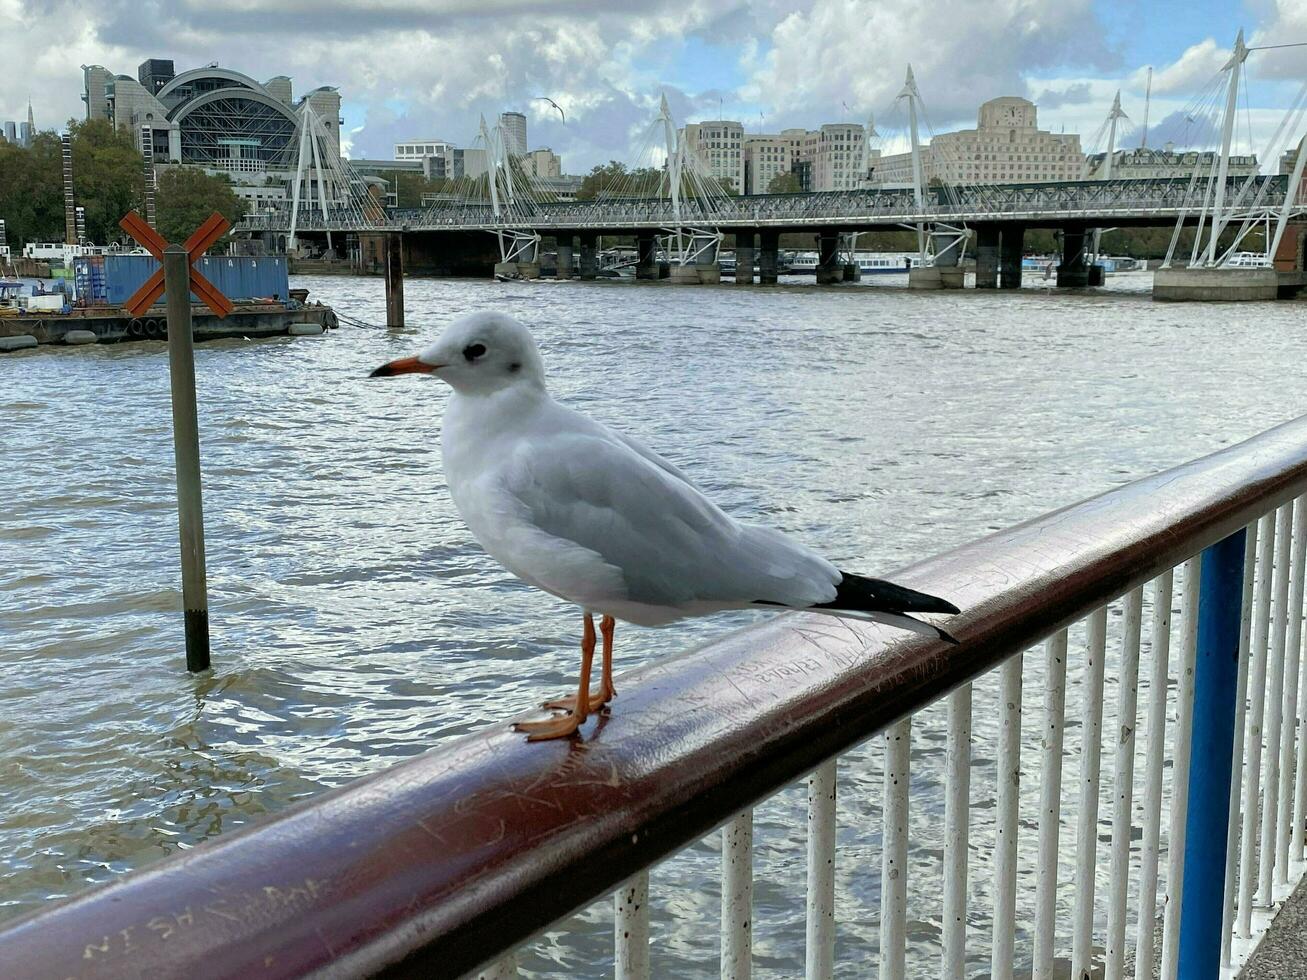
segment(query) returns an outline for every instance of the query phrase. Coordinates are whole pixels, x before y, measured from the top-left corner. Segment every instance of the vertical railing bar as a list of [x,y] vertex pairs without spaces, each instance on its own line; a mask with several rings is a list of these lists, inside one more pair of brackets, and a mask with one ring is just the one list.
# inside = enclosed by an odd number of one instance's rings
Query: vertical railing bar
[[835,920],[834,913],[834,864],[836,835],[837,761],[833,757],[813,772],[808,781],[808,839],[806,963],[806,980],[832,980],[834,967]]
[[1230,789],[1234,779],[1234,751],[1241,612],[1245,578],[1246,532],[1243,528],[1202,551],[1196,659],[1189,729],[1176,732],[1197,764],[1189,767],[1189,790],[1185,832],[1178,971],[1182,977],[1220,977],[1222,919],[1227,856]]
[[1133,788],[1137,717],[1138,676],[1142,619],[1143,589],[1138,587],[1126,596],[1123,609],[1122,652],[1119,669],[1119,695],[1115,745],[1114,803],[1110,859],[1110,883],[1105,973],[1107,980],[1121,980],[1124,974],[1131,836],[1133,808]]
[[[1065,705],[1068,632],[1064,629],[1048,639],[1046,649],[1044,710],[1040,777],[1040,802],[1034,940],[1033,980],[1052,980],[1054,967],[1059,832],[1061,815],[1062,764],[1065,724]],[[948,974],[949,980],[962,976],[960,969],[956,975]]]
[[1177,980],[1178,969],[1181,909],[1182,904],[1190,758],[1190,740],[1197,641],[1198,606],[1200,583],[1200,558],[1194,557],[1184,563],[1181,610],[1181,654],[1178,674],[1177,715],[1173,752],[1172,789],[1168,841],[1166,895],[1160,980]]
[[1251,522],[1245,529],[1245,539],[1236,694],[1236,710],[1227,840],[1222,927],[1221,965],[1232,966],[1232,948],[1238,863],[1241,805],[1243,779],[1244,737],[1255,570],[1258,529],[1258,522]]
[[1141,868],[1135,959],[1136,977],[1152,978],[1155,958],[1155,943],[1158,878],[1159,874],[1162,785],[1165,756],[1166,709],[1169,686],[1169,667],[1174,570],[1168,570],[1154,580],[1152,588],[1151,651],[1144,804],[1142,825]]
[[650,976],[650,917],[648,896],[649,888],[649,874],[647,870],[638,873],[621,887],[615,895],[615,980],[647,980]]
[[1095,877],[1097,869],[1097,821],[1098,817],[1101,750],[1102,704],[1106,637],[1107,610],[1106,605],[1090,614],[1088,621],[1087,661],[1082,693],[1082,732],[1080,794],[1077,830],[1077,863],[1071,976],[1082,977],[1090,972],[1093,947]]
[[1275,881],[1280,884],[1288,884],[1291,824],[1296,814],[1298,824],[1302,822],[1302,811],[1293,809],[1294,747],[1298,721],[1296,713],[1298,698],[1301,651],[1303,603],[1307,561],[1307,496],[1299,496],[1294,503],[1290,598],[1287,609],[1287,630],[1279,769],[1280,773],[1279,803],[1277,821],[1277,859]]
[[1296,758],[1295,787],[1291,842],[1290,846],[1292,859],[1296,861],[1302,861],[1307,842],[1307,797],[1307,683],[1301,683],[1299,690],[1299,699],[1297,709],[1297,724],[1298,732]]
[[1018,813],[1020,780],[1022,690],[1021,683],[1024,654],[1018,653],[1000,666],[1000,716],[1002,720],[998,757],[995,862],[995,879],[991,973],[992,980],[1012,980],[1014,955]]
[[910,766],[911,716],[897,722],[886,730],[884,738],[886,751],[884,774],[883,839],[880,938],[880,980],[902,980],[905,970],[907,866]]
[[954,691],[948,699],[948,735],[946,753],[945,839],[943,917],[943,980],[963,980],[965,968],[969,850],[969,812],[972,706],[972,684],[966,684]]
[[1245,725],[1245,787],[1241,829],[1238,899],[1236,906],[1238,935],[1243,938],[1251,937],[1251,921],[1257,877],[1256,856],[1256,832],[1261,802],[1260,783],[1263,723],[1264,719],[1270,610],[1273,571],[1275,516],[1273,510],[1262,517],[1258,525],[1258,562],[1256,596],[1253,616],[1248,691],[1250,701]]
[[738,814],[722,828],[721,952],[720,957],[720,974],[723,980],[751,980],[751,941],[753,874],[753,813],[751,809]]
[[1260,842],[1261,849],[1258,882],[1258,901],[1268,907],[1274,902],[1273,872],[1275,867],[1279,780],[1279,748],[1283,711],[1282,701],[1284,684],[1288,595],[1289,595],[1292,513],[1291,504],[1284,504],[1277,511],[1277,536],[1275,554],[1275,582],[1270,629],[1270,650],[1267,679],[1269,687],[1266,693],[1267,712],[1265,734],[1262,816]]

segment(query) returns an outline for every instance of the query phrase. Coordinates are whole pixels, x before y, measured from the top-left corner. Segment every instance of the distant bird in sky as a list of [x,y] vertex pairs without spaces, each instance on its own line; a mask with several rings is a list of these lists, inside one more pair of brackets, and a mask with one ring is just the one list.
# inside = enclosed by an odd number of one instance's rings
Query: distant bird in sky
[[[748,608],[800,609],[872,620],[956,643],[945,631],[913,618],[909,613],[958,613],[952,602],[891,583],[846,572],[775,529],[737,522],[711,502],[678,468],[639,443],[555,401],[546,390],[543,361],[526,326],[504,313],[478,312],[454,320],[436,342],[416,356],[392,361],[372,371],[372,378],[416,373],[435,376],[452,387],[441,434],[443,466],[451,497],[475,537],[492,557],[527,583],[580,606],[583,612],[582,665],[576,696],[544,705],[563,713],[548,720],[518,723],[532,741],[566,737],[613,698],[612,657],[615,620],[656,627],[682,618]],[[589,684],[596,643],[594,614],[601,615],[602,671],[599,690],[592,695]]]
[[566,120],[564,110],[552,99],[548,97],[535,97],[532,101],[546,101],[555,109],[559,112],[562,121],[565,125]]

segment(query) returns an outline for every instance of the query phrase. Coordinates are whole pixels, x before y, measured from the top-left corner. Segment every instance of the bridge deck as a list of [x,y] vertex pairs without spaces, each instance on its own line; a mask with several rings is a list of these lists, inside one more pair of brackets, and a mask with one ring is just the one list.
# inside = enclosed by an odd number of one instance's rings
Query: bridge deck
[[[546,232],[626,234],[641,230],[698,227],[728,231],[822,229],[858,230],[920,223],[975,224],[994,222],[1051,227],[1078,225],[1088,227],[1169,224],[1182,215],[1196,222],[1210,188],[1179,177],[970,187],[934,187],[923,205],[916,202],[911,190],[883,189],[735,197],[723,201],[689,198],[676,207],[663,198],[616,199],[553,203],[518,202],[494,208],[487,202],[449,202],[426,209],[390,209],[383,214],[374,204],[367,208],[330,208],[327,214],[300,211],[297,231],[427,232],[531,230]],[[1259,176],[1252,179],[1229,178],[1227,192],[1235,218],[1282,205],[1287,187],[1287,176]],[[290,210],[272,209],[246,216],[240,228],[252,232],[289,230]]]

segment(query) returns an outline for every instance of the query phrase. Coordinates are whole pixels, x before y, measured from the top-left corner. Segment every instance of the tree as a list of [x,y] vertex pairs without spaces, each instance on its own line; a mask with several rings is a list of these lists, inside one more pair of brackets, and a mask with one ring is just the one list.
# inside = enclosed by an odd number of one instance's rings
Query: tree
[[[245,203],[232,189],[231,183],[226,177],[209,174],[199,168],[184,166],[173,166],[164,169],[159,173],[156,196],[156,229],[169,242],[184,242],[197,227],[216,210],[234,224],[242,218],[246,211]],[[227,236],[222,236],[210,251],[220,251],[226,247]]]
[[657,196],[663,177],[662,171],[655,168],[637,168],[631,171],[620,161],[612,160],[608,164],[595,166],[583,179],[581,187],[577,194],[577,200],[590,200],[609,197],[632,198]]
[[802,185],[798,176],[791,172],[782,172],[775,175],[769,182],[767,188],[767,194],[786,194],[802,192]]
[[59,138],[51,132],[41,132],[34,135],[31,148],[23,149],[14,144],[0,142],[0,217],[6,221],[6,236],[11,246],[19,249],[31,241],[64,241],[64,213],[61,171],[61,148]]
[[91,242],[103,244],[124,238],[118,223],[130,210],[142,208],[144,199],[144,168],[138,146],[127,129],[116,129],[104,119],[69,123],[72,145],[74,193],[77,204],[84,208],[86,238]]

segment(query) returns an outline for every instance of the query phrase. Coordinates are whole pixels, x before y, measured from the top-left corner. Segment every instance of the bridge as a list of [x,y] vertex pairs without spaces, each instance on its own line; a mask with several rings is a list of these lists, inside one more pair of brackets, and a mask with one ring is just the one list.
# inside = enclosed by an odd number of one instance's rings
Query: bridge
[[[297,233],[330,232],[373,234],[464,231],[501,232],[524,227],[549,233],[638,235],[643,230],[660,232],[677,224],[706,225],[731,233],[769,228],[787,233],[832,228],[847,232],[914,227],[920,223],[986,224],[1015,222],[1027,227],[1060,228],[1072,223],[1088,227],[1170,225],[1181,219],[1197,224],[1193,182],[1188,178],[1094,180],[969,187],[930,187],[923,205],[916,204],[913,190],[872,188],[843,191],[680,200],[679,214],[668,198],[523,203],[497,214],[489,203],[461,202],[449,207],[418,209],[388,209],[368,215],[356,209],[331,209],[326,215],[311,213],[298,217]],[[1257,200],[1282,200],[1287,193],[1288,175],[1257,176],[1246,189],[1243,178],[1226,178],[1226,192],[1233,200],[1241,191]],[[292,211],[271,209],[246,216],[239,227],[251,233],[290,232]],[[1307,202],[1295,203],[1292,217],[1307,212]],[[1205,181],[1198,194],[1211,193]]]
[[[736,282],[753,282],[755,259],[760,283],[776,282],[780,234],[814,233],[818,250],[817,281],[824,284],[858,277],[852,256],[859,233],[881,229],[915,230],[918,249],[908,277],[911,288],[956,288],[964,284],[960,261],[974,235],[977,288],[1019,287],[1025,229],[1047,227],[1061,232],[1058,286],[1082,286],[1102,283],[1097,257],[1104,228],[1171,225],[1175,230],[1155,295],[1161,298],[1274,298],[1281,283],[1270,267],[1288,222],[1307,213],[1301,192],[1307,140],[1300,141],[1293,174],[1235,177],[1229,171],[1241,77],[1250,51],[1239,33],[1227,63],[1208,85],[1214,125],[1221,134],[1220,152],[1184,176],[1141,179],[1112,177],[1118,123],[1126,117],[1118,94],[1103,124],[1107,147],[1100,179],[999,185],[924,178],[918,130],[922,101],[910,66],[896,102],[906,105],[912,162],[912,185],[813,193],[735,196],[724,187],[677,128],[664,98],[643,148],[658,166],[644,169],[644,185],[626,175],[588,201],[557,202],[532,183],[499,129],[480,124],[488,162],[486,173],[428,208],[385,209],[350,165],[316,149],[325,136],[310,115],[303,132],[292,205],[247,216],[239,230],[295,245],[298,239],[345,234],[367,242],[375,265],[386,267],[389,323],[402,322],[402,278],[406,260],[437,249],[489,252],[491,235],[498,253],[483,262],[501,276],[532,278],[540,273],[540,242],[554,239],[559,277],[571,278],[578,250],[580,279],[597,277],[596,242],[600,235],[634,236],[638,247],[637,277],[695,283],[720,281],[719,253],[728,235],[734,238]],[[1264,228],[1263,269],[1230,271],[1223,268],[1249,234]],[[1189,259],[1170,271],[1182,228],[1197,228]],[[1301,122],[1306,85],[1271,143]],[[865,183],[871,184],[870,126],[861,158]]]

